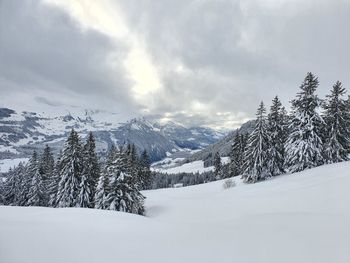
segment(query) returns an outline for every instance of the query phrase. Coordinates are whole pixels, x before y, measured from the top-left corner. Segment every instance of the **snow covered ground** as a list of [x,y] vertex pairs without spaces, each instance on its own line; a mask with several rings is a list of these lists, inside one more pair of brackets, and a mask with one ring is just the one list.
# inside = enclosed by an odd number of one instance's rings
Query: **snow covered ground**
[[175,262],[204,262],[273,263],[350,262],[350,190],[350,162],[325,166],[291,175],[286,175],[264,182],[249,185],[243,184],[236,178],[237,186],[226,190],[222,187],[223,181],[188,187],[146,191],[147,217],[110,211],[103,211],[88,209],[62,209],[27,207],[0,207],[0,262],[9,263],[34,263],[121,262]]
[[[214,166],[204,167],[204,162],[202,161],[193,161],[195,162],[191,162],[180,165],[177,165],[176,162],[170,164],[172,165],[163,165],[160,167],[152,167],[152,170],[159,172],[171,174],[186,173],[201,173],[205,172],[212,171],[214,170]],[[229,157],[221,157],[221,160],[223,164],[225,164],[229,162]],[[161,161],[157,163],[161,163],[163,161]]]
[[18,166],[19,163],[22,162],[26,163],[29,159],[30,158],[15,158],[13,159],[4,159],[0,160],[0,173],[4,173],[8,172],[10,168],[12,168],[16,166]]

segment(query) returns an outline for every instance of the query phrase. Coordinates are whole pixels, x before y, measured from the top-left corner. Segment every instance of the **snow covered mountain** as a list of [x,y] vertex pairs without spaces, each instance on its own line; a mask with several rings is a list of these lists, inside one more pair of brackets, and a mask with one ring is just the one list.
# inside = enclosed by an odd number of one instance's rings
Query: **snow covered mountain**
[[209,128],[198,127],[188,128],[181,125],[173,123],[161,124],[152,122],[144,118],[128,120],[123,119],[120,115],[104,111],[75,109],[72,111],[49,113],[25,112],[17,112],[14,110],[6,108],[0,108],[0,159],[27,157],[31,154],[34,149],[42,149],[45,144],[49,144],[57,153],[62,146],[67,137],[69,131],[73,128],[79,132],[83,138],[90,131],[94,132],[97,142],[98,151],[104,152],[113,144],[120,144],[131,142],[135,144],[138,150],[146,149],[150,154],[152,161],[159,160],[174,152],[178,152],[185,148],[194,150],[203,148],[215,142],[224,135]]
[[219,152],[220,156],[228,156],[231,149],[231,146],[235,137],[237,133],[237,131],[241,134],[251,133],[252,132],[254,128],[255,122],[254,120],[250,120],[243,124],[240,128],[236,130],[231,132],[225,136],[224,136],[216,142],[209,145],[189,156],[185,159],[185,162],[204,161],[205,161],[209,158],[212,158],[212,154],[216,152]]
[[120,261],[125,262],[164,263],[193,262],[210,263],[215,262],[308,263],[312,262],[325,263],[333,262],[342,263],[350,262],[349,246],[350,238],[349,224],[350,216],[350,194],[349,190],[350,180],[349,171],[350,161],[336,164],[323,166],[298,173],[276,177],[270,180],[254,184],[243,184],[239,178],[235,176],[236,186],[225,190],[221,181],[183,188],[162,189],[142,192],[146,197],[146,216],[141,216],[119,212],[93,209],[71,208],[15,207],[0,206],[0,262],[72,263],[79,262],[91,263]]

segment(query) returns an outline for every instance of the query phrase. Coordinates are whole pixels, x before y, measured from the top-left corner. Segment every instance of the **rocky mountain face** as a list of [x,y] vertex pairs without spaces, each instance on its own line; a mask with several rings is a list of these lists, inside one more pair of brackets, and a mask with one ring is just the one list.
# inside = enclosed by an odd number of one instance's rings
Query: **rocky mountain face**
[[62,147],[71,129],[73,128],[78,131],[83,139],[91,130],[96,137],[97,149],[103,155],[112,144],[122,145],[129,142],[134,144],[139,151],[146,149],[150,154],[152,161],[157,161],[173,153],[186,149],[194,150],[203,148],[217,141],[225,135],[209,128],[199,127],[188,128],[181,125],[170,122],[166,124],[161,124],[158,122],[152,122],[144,118],[134,119],[127,121],[122,121],[117,114],[99,111],[91,111],[87,110],[77,113],[71,113],[56,115],[32,112],[17,112],[14,110],[6,108],[0,108],[0,159],[12,158],[27,157],[31,154],[33,150],[41,150],[47,143],[57,153]]

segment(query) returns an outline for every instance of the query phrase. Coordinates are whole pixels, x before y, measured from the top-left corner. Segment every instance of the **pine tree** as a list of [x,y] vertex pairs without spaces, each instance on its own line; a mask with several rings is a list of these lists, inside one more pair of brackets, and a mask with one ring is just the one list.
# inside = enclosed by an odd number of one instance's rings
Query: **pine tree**
[[270,172],[272,176],[275,176],[284,173],[284,148],[286,137],[286,112],[280,101],[277,96],[273,99],[270,111],[268,115],[268,133],[270,138],[268,152],[268,167]]
[[45,206],[49,205],[50,198],[50,194],[48,190],[49,187],[52,181],[54,176],[54,172],[55,164],[53,155],[51,151],[51,148],[47,145],[46,145],[40,159],[40,172],[42,176],[44,186],[46,190],[44,194],[45,202],[44,200]]
[[145,190],[150,188],[152,178],[151,180],[150,160],[148,154],[146,150],[144,150],[140,156],[138,176],[139,178],[139,185],[141,190]]
[[80,207],[87,208],[91,207],[91,203],[90,188],[89,181],[86,175],[84,173],[81,178],[81,181],[79,187],[80,191],[78,196],[77,205],[75,206]]
[[108,191],[107,186],[108,188],[108,181],[105,175],[104,174],[100,176],[96,189],[94,199],[94,208],[99,209],[106,209],[108,208],[106,204],[106,199]]
[[127,174],[127,170],[131,168],[128,164],[128,159],[127,157],[128,151],[125,151],[121,148],[120,150],[115,152],[115,154],[111,156],[114,160],[111,159],[107,161],[107,165],[105,170],[107,178],[109,178],[108,194],[106,198],[106,206],[111,210],[115,210],[125,212],[143,214],[144,210],[143,205],[144,196],[138,191],[138,185],[132,177],[131,175]]
[[245,182],[253,183],[271,176],[267,165],[269,157],[267,151],[269,148],[269,139],[267,127],[266,110],[262,101],[255,116],[257,117],[254,131],[250,135],[248,141],[247,147],[244,156],[244,173],[243,175]]
[[10,168],[7,174],[7,179],[5,182],[4,187],[3,185],[4,191],[3,195],[4,203],[7,205],[18,205],[18,202],[16,197],[18,196],[19,184],[20,183],[18,179],[17,174],[14,170],[15,169]]
[[324,158],[322,154],[323,150],[323,144],[321,135],[324,123],[322,118],[317,111],[321,102],[315,93],[319,83],[317,78],[312,73],[308,73],[300,88],[302,90],[297,94],[297,98],[292,101],[292,116],[290,128],[291,132],[286,143],[285,152],[285,164],[288,168],[289,172],[297,172],[320,165],[324,163]]
[[214,165],[214,172],[216,180],[218,180],[222,178],[222,169],[221,158],[219,152],[216,152],[214,155],[214,161],[213,159]]
[[61,163],[62,156],[62,152],[59,153],[59,154],[55,165],[53,174],[49,179],[47,183],[47,196],[49,197],[48,204],[49,207],[56,207],[57,205],[57,196],[59,183],[61,178],[60,176],[60,172],[62,168]]
[[236,176],[240,174],[241,174],[242,169],[241,164],[242,166],[242,159],[243,155],[242,144],[242,136],[237,130],[237,132],[233,140],[233,142],[231,146],[230,156],[229,171],[229,176],[232,177]]
[[98,158],[96,152],[96,146],[94,137],[92,133],[93,132],[90,132],[87,139],[86,143],[84,146],[83,170],[83,175],[85,175],[88,181],[88,182],[90,189],[89,188],[90,196],[90,203],[92,204],[94,197],[95,193],[95,189],[100,175],[100,168]]
[[74,130],[72,130],[66,142],[65,147],[63,151],[61,162],[61,168],[59,174],[61,178],[59,184],[56,202],[58,207],[72,207],[76,206],[77,198],[79,191],[79,187],[81,178],[83,157],[82,156],[82,148],[79,136]]
[[42,174],[40,170],[40,163],[38,159],[37,154],[38,153],[34,152],[32,157],[29,162],[27,171],[31,180],[29,190],[27,196],[27,201],[26,205],[31,206],[45,206],[45,200],[46,202],[45,195],[46,191]]
[[323,117],[326,124],[325,129],[326,130],[325,151],[326,158],[328,163],[334,163],[348,160],[348,151],[350,144],[350,126],[349,128],[350,123],[348,119],[347,113],[346,101],[342,98],[345,94],[345,90],[342,86],[341,82],[337,81],[331,90],[331,94],[326,96],[326,101],[323,105],[324,113]]

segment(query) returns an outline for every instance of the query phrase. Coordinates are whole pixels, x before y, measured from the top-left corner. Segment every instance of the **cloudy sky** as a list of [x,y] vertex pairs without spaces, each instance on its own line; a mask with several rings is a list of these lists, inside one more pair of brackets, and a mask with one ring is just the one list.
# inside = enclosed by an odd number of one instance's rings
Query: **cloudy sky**
[[73,106],[114,111],[129,117],[145,115],[158,117],[164,120],[174,120],[187,125],[204,125],[214,127],[234,128],[245,120],[253,117],[258,104],[262,99],[268,104],[277,93],[285,104],[295,95],[306,73],[311,70],[319,77],[320,83],[319,93],[321,97],[327,93],[333,83],[339,79],[350,91],[350,36],[349,32],[350,18],[350,1],[346,0],[166,0],[159,1],[153,0],[41,0],[0,0],[0,106],[37,110],[36,107],[59,107]]

